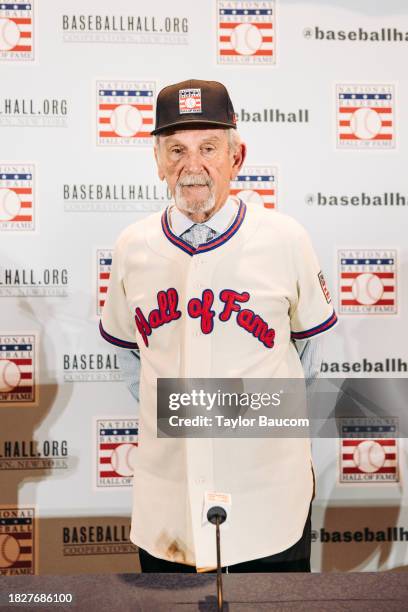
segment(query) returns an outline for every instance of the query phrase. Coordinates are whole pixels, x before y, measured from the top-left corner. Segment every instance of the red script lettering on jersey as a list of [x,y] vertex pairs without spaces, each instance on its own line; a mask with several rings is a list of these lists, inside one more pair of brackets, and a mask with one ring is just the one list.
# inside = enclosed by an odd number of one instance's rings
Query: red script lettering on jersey
[[201,329],[204,335],[212,332],[214,326],[213,321],[215,315],[215,311],[211,309],[214,299],[214,293],[209,289],[205,289],[202,294],[202,299],[194,298],[190,299],[188,306],[188,314],[193,318],[201,317]]
[[275,330],[268,327],[268,325],[260,316],[255,314],[251,309],[241,309],[240,303],[247,302],[251,295],[247,292],[240,293],[230,289],[226,289],[220,292],[220,300],[225,303],[224,310],[219,314],[220,321],[227,321],[230,319],[232,312],[238,312],[236,319],[238,325],[250,333],[268,348],[274,347],[275,334]]
[[178,300],[178,295],[176,289],[170,288],[166,291],[159,291],[157,295],[158,309],[153,309],[149,314],[147,320],[138,306],[135,310],[135,319],[136,325],[141,335],[146,346],[149,346],[148,336],[151,336],[152,330],[181,317],[181,312],[177,310]]
[[[223,310],[218,314],[220,321],[225,322],[229,321],[233,313],[236,314],[236,323],[246,331],[251,334],[267,348],[273,348],[275,339],[275,330],[269,327],[263,318],[250,309],[242,308],[242,304],[249,301],[251,295],[247,292],[238,292],[231,289],[225,289],[220,292],[220,299],[224,304]],[[179,299],[176,289],[170,288],[165,291],[159,291],[157,295],[158,308],[151,310],[147,318],[138,306],[135,310],[135,320],[137,328],[146,346],[150,346],[148,338],[153,330],[165,324],[180,318],[182,313],[177,308]],[[202,334],[210,334],[214,328],[214,320],[216,313],[212,308],[214,301],[214,292],[210,289],[204,289],[201,298],[191,298],[187,305],[187,313],[192,318],[199,318]]]

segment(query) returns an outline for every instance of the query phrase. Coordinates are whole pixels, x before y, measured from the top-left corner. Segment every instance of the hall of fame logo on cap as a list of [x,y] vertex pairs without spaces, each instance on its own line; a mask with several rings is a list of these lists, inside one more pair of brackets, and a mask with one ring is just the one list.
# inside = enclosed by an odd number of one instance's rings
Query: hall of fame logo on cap
[[240,173],[231,183],[230,194],[242,199],[249,206],[255,205],[264,207],[270,209],[276,208],[277,202],[277,169],[274,167],[256,166],[246,166],[241,169]]
[[346,149],[367,148],[376,149],[395,148],[395,94],[393,85],[337,85],[336,89],[337,129],[337,148]]
[[202,113],[201,96],[201,88],[194,88],[192,89],[183,89],[179,90],[179,114],[194,113]]
[[275,63],[275,0],[267,0],[259,2],[244,2],[240,0],[233,0],[227,1],[219,0],[217,8],[218,23],[217,40],[217,62],[223,64],[243,64],[270,65]]
[[341,483],[381,483],[398,482],[399,478],[398,471],[398,447],[397,443],[398,433],[398,419],[391,417],[360,417],[356,418],[341,418],[340,422],[339,479]]
[[340,250],[339,255],[339,310],[340,314],[397,314],[397,303],[397,250]]
[[36,561],[37,553],[37,529],[35,512],[35,508],[31,507],[24,507],[0,506],[0,575],[5,576],[37,574],[37,565]]
[[7,335],[0,335],[0,406],[16,404],[21,404],[33,406],[37,405],[39,392],[37,382],[36,349],[37,343],[35,334],[11,334]]
[[135,454],[137,452],[138,440],[138,419],[132,418],[111,419],[107,418],[97,419],[97,449],[96,453],[97,459],[97,471],[96,484],[97,488],[102,488],[131,486],[133,477]]
[[96,311],[97,316],[100,316],[105,302],[109,281],[111,271],[112,261],[113,249],[97,249],[97,281],[96,294],[97,298]]
[[33,2],[24,2],[17,0],[17,2],[0,3],[0,61],[17,61],[34,60],[33,34],[34,30],[33,25],[34,17],[33,12]]
[[97,86],[97,145],[102,146],[114,145],[119,146],[133,146],[151,144],[150,132],[153,125],[153,104],[155,93],[155,84],[151,82],[114,82],[98,81]]
[[10,164],[4,163],[0,165],[0,231],[30,231],[35,229],[34,206],[34,166],[30,164]]

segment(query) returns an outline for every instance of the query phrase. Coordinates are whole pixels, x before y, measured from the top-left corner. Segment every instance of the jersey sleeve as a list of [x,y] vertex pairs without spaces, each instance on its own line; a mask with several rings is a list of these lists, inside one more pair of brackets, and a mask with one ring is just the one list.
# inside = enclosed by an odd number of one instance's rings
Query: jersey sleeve
[[99,328],[101,334],[104,339],[114,345],[128,349],[137,349],[138,347],[135,338],[135,322],[133,317],[127,299],[123,279],[120,242],[118,242],[115,247],[112,258],[112,265],[106,298],[103,308]]
[[290,309],[291,331],[291,338],[295,340],[307,339],[327,331],[337,323],[337,318],[327,286],[316,255],[307,232],[300,226],[299,233],[293,244],[296,285],[296,297]]
[[116,351],[118,357],[119,365],[127,387],[135,400],[139,401],[140,369],[140,353],[138,350],[118,349]]

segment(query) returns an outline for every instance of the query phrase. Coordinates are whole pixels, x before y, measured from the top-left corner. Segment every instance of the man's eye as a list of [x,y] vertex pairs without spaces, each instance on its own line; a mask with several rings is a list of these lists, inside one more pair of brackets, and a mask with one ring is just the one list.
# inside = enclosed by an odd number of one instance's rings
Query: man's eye
[[215,150],[214,147],[210,146],[206,146],[208,147],[204,147],[204,151],[207,152],[211,152]]
[[172,153],[179,154],[182,152],[181,148],[174,148],[170,151],[172,151]]

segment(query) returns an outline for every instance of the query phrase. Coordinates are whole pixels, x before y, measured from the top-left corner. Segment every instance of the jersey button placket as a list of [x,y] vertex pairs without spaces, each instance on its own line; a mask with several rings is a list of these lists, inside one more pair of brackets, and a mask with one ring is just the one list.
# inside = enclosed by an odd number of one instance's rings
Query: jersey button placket
[[210,371],[212,334],[204,334],[201,329],[201,317],[191,317],[188,313],[188,304],[191,299],[202,299],[204,289],[211,287],[211,275],[206,257],[206,253],[193,255],[186,280],[186,295],[187,299],[186,310],[188,322],[186,328],[187,333],[186,344],[189,353],[186,357],[186,377],[208,377]]
[[214,473],[214,461],[213,442],[211,438],[198,439],[192,438],[186,439],[187,467],[188,489],[192,520],[192,526],[195,550],[196,557],[208,556],[208,549],[212,547],[212,541],[209,545],[208,530],[203,526],[202,515],[202,511],[205,491],[210,491],[214,490],[215,485],[213,477]]

